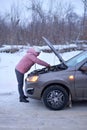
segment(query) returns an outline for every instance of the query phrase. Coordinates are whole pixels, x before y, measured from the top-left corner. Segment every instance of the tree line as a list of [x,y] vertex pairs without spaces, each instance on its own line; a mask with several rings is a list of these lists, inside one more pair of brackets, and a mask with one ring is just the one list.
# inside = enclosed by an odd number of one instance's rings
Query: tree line
[[[86,0],[82,0],[82,1],[84,5],[84,12],[83,16],[80,16],[75,13],[73,8],[72,4],[67,4],[67,5],[60,3],[56,3],[55,8],[55,10],[53,10],[53,1],[51,0],[50,6],[48,10],[46,11],[44,11],[43,6],[42,8],[43,3],[41,3],[37,0],[29,0],[29,5],[27,4],[26,8],[28,13],[32,12],[31,13],[31,18],[29,18],[26,20],[22,22],[21,18],[20,17],[20,13],[19,8],[15,6],[11,6],[11,12],[4,15],[5,16],[0,15],[0,46],[4,45],[2,44],[21,45],[28,45],[26,44],[35,45],[42,45],[43,43],[42,36],[44,36],[46,37],[55,44],[63,44],[72,43],[73,41],[80,40],[87,40],[87,17],[86,12],[87,14],[86,5],[87,4]],[[31,1],[31,5],[30,3]]]

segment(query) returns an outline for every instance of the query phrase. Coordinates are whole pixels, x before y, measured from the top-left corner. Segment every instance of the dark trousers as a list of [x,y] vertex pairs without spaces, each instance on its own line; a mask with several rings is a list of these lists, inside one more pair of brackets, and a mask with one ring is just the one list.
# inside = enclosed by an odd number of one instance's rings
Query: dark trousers
[[24,97],[23,87],[24,79],[24,74],[23,74],[17,70],[15,69],[16,76],[17,78],[18,86],[18,90],[20,98],[20,99]]

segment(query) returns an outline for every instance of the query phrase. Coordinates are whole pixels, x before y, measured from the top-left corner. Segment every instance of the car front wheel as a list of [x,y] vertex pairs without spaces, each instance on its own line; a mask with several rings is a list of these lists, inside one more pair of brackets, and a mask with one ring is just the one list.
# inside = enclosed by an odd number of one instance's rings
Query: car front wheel
[[57,85],[53,85],[49,87],[44,91],[43,96],[43,101],[46,107],[53,110],[61,110],[62,109],[67,105],[68,101],[69,97],[68,99],[68,94],[66,90],[61,86]]

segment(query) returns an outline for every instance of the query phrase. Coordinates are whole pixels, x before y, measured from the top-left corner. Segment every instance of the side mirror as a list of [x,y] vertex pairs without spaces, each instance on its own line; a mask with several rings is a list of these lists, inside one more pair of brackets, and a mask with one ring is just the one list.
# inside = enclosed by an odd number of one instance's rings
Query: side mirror
[[87,66],[82,66],[80,69],[80,71],[87,72]]

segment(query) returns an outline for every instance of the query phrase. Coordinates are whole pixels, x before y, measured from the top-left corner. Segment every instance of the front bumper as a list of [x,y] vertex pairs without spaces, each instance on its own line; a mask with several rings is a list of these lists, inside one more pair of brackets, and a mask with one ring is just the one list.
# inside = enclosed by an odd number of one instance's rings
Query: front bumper
[[27,94],[32,95],[34,94],[34,88],[27,88],[26,90]]
[[36,82],[38,83],[32,83],[25,81],[25,91],[27,96],[31,98],[40,100],[41,99],[41,95],[42,93],[43,87],[41,87],[41,83],[39,82],[40,83]]

